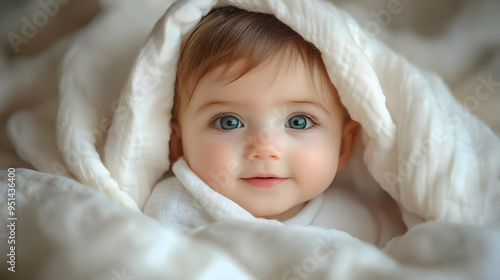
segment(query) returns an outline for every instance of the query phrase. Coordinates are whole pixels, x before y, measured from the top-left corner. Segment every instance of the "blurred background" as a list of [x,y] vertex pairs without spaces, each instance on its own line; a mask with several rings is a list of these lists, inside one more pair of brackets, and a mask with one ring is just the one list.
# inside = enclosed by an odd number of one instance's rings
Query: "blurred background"
[[[96,15],[101,11],[99,0],[84,0],[59,1],[68,4],[60,5],[60,11],[48,21],[47,25],[42,28],[37,36],[31,40],[29,44],[24,44],[19,47],[20,52],[15,54],[7,39],[9,31],[20,33],[23,23],[22,18],[32,19],[33,15],[42,8],[39,2],[51,2],[47,0],[1,0],[0,5],[0,28],[3,51],[10,56],[27,56],[37,54],[57,40],[75,30],[84,26]],[[437,1],[427,0],[412,1],[408,0],[401,0],[399,6],[403,9],[400,13],[391,15],[392,17],[384,28],[392,32],[397,31],[415,32],[420,35],[430,37],[438,36],[446,32],[456,17],[464,7],[465,0],[441,0]],[[366,23],[370,20],[375,18],[371,13],[386,10],[390,0],[329,0],[349,11],[360,23]],[[469,1],[472,3],[481,1]]]
[[[58,40],[76,30],[83,27],[91,21],[93,17],[100,12],[99,0],[66,0],[57,2],[56,0],[51,1],[45,0],[0,0],[0,35],[3,52],[10,58],[18,56],[33,56],[45,50]],[[25,23],[24,18],[33,23],[34,16],[38,11],[43,11],[48,17],[47,23],[38,29],[38,33],[25,44],[21,43],[18,47],[18,51],[13,48],[9,37],[9,33],[13,33],[22,36],[22,28]],[[58,8],[52,8],[50,4],[44,6],[39,3],[49,3],[51,2],[57,4]],[[40,16],[40,23],[44,22],[43,17]],[[52,13],[45,11],[53,11]]]
[[[446,81],[461,78],[459,73],[455,73],[449,69],[450,63],[458,63],[463,71],[469,71],[473,64],[483,62],[498,50],[500,43],[500,0],[417,0],[329,0],[348,11],[368,31],[404,55],[418,58],[415,63],[444,72]],[[33,56],[45,50],[55,42],[88,24],[95,16],[104,11],[101,7],[113,2],[122,5],[147,5],[158,1],[79,0],[0,0],[0,39],[3,55],[9,58],[20,56]],[[44,25],[37,30],[36,36],[12,48],[13,37],[8,34],[22,35],[22,28],[26,25],[26,21],[33,23],[37,21]],[[445,60],[449,57],[455,59],[446,63],[435,63],[436,56]],[[462,57],[460,62],[454,55],[463,52],[473,56]],[[58,10],[51,14],[51,3],[56,5]],[[40,15],[40,11],[48,16],[47,21]]]

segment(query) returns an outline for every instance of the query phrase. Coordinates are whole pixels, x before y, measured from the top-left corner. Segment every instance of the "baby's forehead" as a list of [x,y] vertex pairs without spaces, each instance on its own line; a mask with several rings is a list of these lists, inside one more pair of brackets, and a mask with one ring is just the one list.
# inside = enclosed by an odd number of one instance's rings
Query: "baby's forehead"
[[227,80],[232,81],[237,79],[250,72],[261,71],[264,69],[271,69],[273,74],[273,79],[281,74],[302,75],[310,80],[310,82],[319,83],[331,84],[331,81],[324,66],[323,61],[319,58],[308,57],[292,46],[278,50],[259,59],[254,59],[246,57],[239,57],[229,62],[219,63],[213,63],[205,73],[214,72],[219,74],[219,80]]
[[[261,98],[265,97],[266,101],[273,100],[282,103],[286,101],[303,101],[307,100],[316,103],[332,106],[336,103],[336,92],[327,75],[321,72],[320,68],[310,64],[309,65],[300,59],[285,59],[281,56],[274,56],[260,63],[260,64],[249,70],[245,61],[241,60],[229,65],[221,65],[210,71],[201,79],[196,87],[194,99],[197,101],[202,102],[201,100],[228,100],[239,101],[245,103],[258,103],[259,100],[253,100],[256,98]],[[262,95],[262,93],[273,95],[273,96]]]
[[[245,81],[257,73],[266,72],[257,80],[253,80],[248,84],[256,83],[270,86],[281,87],[281,91],[286,92],[287,95],[279,95],[282,100],[311,100],[318,104],[322,104],[327,108],[346,111],[340,101],[338,94],[327,73],[322,60],[301,54],[296,49],[290,48],[273,53],[259,61],[243,58],[225,63],[214,63],[205,69],[205,74],[198,75],[199,79],[194,79],[193,90],[190,94],[177,97],[176,101],[182,112],[194,100],[193,106],[198,106],[210,99],[217,100],[231,99],[237,101],[238,98],[241,103],[255,103],[255,92],[241,91],[245,87]],[[208,79],[220,86],[224,86],[224,90],[216,91],[199,90],[200,88],[207,87],[206,80]],[[241,92],[245,95],[234,94]]]

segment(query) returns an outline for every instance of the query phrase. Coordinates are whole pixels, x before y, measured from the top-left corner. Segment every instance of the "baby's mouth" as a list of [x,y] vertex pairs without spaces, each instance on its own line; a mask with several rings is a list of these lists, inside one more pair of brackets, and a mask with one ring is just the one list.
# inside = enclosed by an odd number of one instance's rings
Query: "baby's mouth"
[[263,188],[269,188],[274,187],[282,183],[288,179],[289,178],[269,177],[251,177],[249,178],[242,178],[244,181],[256,187]]

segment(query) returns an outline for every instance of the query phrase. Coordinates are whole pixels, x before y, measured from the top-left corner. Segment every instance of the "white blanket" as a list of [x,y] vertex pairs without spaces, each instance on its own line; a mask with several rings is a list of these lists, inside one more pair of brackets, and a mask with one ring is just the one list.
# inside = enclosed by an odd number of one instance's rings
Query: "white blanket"
[[[159,19],[144,43],[147,32],[170,2],[148,0],[138,9],[134,1],[106,2],[110,9],[82,31],[63,41],[36,59],[1,87],[3,100],[15,99],[16,94],[44,82],[43,77],[60,76],[58,82],[46,87],[57,89],[33,109],[15,112],[9,119],[7,131],[18,155],[42,173],[18,171],[17,200],[20,218],[18,232],[31,232],[24,236],[20,233],[19,250],[29,250],[29,245],[43,239],[53,258],[46,259],[19,253],[19,261],[24,260],[40,267],[23,273],[59,273],[64,276],[44,279],[111,279],[114,268],[120,274],[124,268],[133,270],[142,280],[156,276],[186,278],[215,275],[241,279],[305,278],[292,270],[295,264],[312,278],[359,279],[367,278],[452,279],[456,277],[493,279],[498,259],[494,249],[500,243],[499,228],[499,206],[500,140],[489,128],[459,104],[439,77],[419,69],[371,37],[347,14],[329,3],[318,1],[286,1],[276,0],[180,1],[171,6],[165,16]],[[131,208],[141,209],[154,186],[168,167],[169,121],[177,57],[181,38],[214,6],[227,4],[254,11],[272,13],[317,46],[321,51],[331,79],[338,89],[341,100],[353,118],[364,126],[363,159],[369,172],[351,170],[357,177],[371,177],[399,203],[404,211],[424,221],[442,221],[415,226],[408,218],[409,233],[386,248],[388,254],[335,231],[275,228],[271,226],[215,224],[188,235],[163,227],[149,219],[118,206],[66,177],[72,178]],[[315,241],[330,234],[344,247],[322,262]],[[2,172],[2,204],[6,202],[6,172]],[[96,252],[112,252],[107,262],[99,262]],[[64,52],[64,59],[58,60],[57,52]],[[96,262],[85,264],[87,257],[92,257]],[[88,212],[79,212],[90,204]]]
[[189,167],[184,159],[182,157],[171,167],[174,174],[161,181],[156,185],[154,190],[147,202],[143,212],[147,215],[154,218],[163,224],[170,225],[180,229],[189,230],[218,221],[233,221],[235,220],[257,222],[275,225],[280,225],[278,221],[259,218],[254,217],[247,211],[231,200],[214,191],[203,182]]
[[[28,170],[18,169],[16,173],[17,193],[15,246],[16,260],[14,273],[7,271],[10,249],[3,240],[12,234],[5,225],[0,228],[2,238],[0,279],[45,279],[49,280],[70,279],[128,280],[171,279],[351,279],[436,279],[497,279],[500,272],[498,261],[500,257],[500,231],[451,224],[443,222],[429,222],[411,228],[407,234],[389,244],[385,252],[351,237],[340,231],[312,228],[275,226],[256,223],[214,223],[185,235],[177,229],[163,226],[156,221],[124,208],[98,192],[71,179]],[[7,197],[7,188],[1,187],[0,194],[2,201]],[[6,182],[8,172],[0,171],[0,181]],[[0,211],[0,220],[7,221],[7,211]]]
[[[219,221],[243,221],[275,225],[281,225],[278,221],[254,217],[247,211],[234,202],[213,190],[200,179],[189,167],[182,156],[172,167],[172,172],[167,175],[165,179],[156,184],[143,210],[144,214],[153,218],[163,224],[188,231]],[[404,233],[406,229],[401,220],[401,215],[396,206],[388,197],[373,199],[365,198],[350,187],[336,185],[332,185],[324,193],[310,201],[297,215],[290,219],[283,221],[283,224],[294,225],[314,226],[343,231],[358,239],[381,248],[385,246],[391,239]]]

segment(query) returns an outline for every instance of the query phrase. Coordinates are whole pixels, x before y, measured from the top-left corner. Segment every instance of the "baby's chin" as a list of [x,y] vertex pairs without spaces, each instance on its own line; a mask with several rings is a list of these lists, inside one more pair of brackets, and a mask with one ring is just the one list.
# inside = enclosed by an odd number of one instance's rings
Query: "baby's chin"
[[306,202],[302,202],[292,207],[284,207],[280,208],[276,207],[267,207],[264,209],[244,209],[251,213],[254,217],[267,219],[272,220],[277,220],[282,222],[291,218],[301,211],[304,206],[305,206]]

